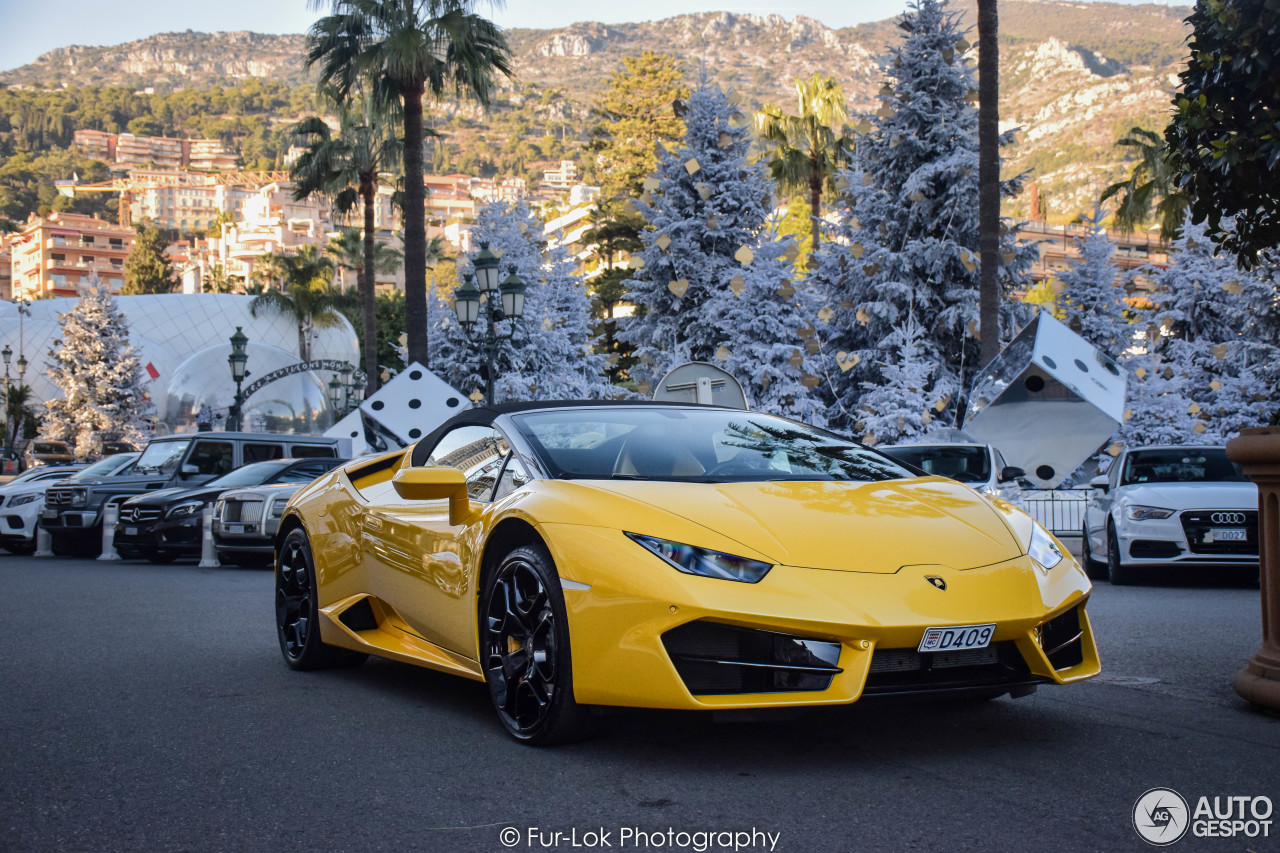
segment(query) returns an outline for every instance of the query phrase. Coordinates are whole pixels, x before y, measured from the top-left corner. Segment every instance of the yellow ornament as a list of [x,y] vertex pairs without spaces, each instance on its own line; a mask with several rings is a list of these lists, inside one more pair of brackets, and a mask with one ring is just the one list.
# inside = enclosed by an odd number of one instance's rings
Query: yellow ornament
[[713,189],[712,186],[704,182],[699,182],[694,185],[701,199],[706,200],[710,198],[713,193]]
[[880,109],[876,111],[876,115],[882,119],[887,120],[892,118],[895,114],[894,109],[887,104],[883,104]]
[[863,175],[862,181],[863,185],[869,186],[874,184],[875,180],[873,176],[869,173]]
[[477,387],[469,396],[473,403],[479,404],[484,398],[484,393]]
[[864,436],[863,443],[869,446],[873,446],[877,444],[878,440],[874,433],[868,433]]
[[720,361],[725,361],[730,355],[730,351],[728,347],[721,345],[716,351],[715,358]]
[[658,190],[660,186],[660,180],[654,177],[648,177],[643,181],[642,186],[643,190],[652,192]]
[[842,372],[846,372],[856,366],[860,361],[860,356],[857,354],[851,354],[844,351],[839,351],[836,356],[836,361]]
[[642,380],[637,386],[637,391],[644,396],[650,395],[651,387],[647,380]]
[[941,413],[949,403],[952,396],[947,395],[935,402],[934,407],[937,412]]
[[1215,358],[1219,360],[1225,358],[1229,350],[1228,344],[1225,343],[1214,346],[1212,352]]
[[825,323],[827,323],[835,317],[835,310],[829,306],[828,306],[821,309],[818,313],[818,319]]
[[859,307],[856,312],[855,317],[859,324],[865,326],[870,321],[870,317],[862,307]]
[[1163,378],[1166,380],[1171,380],[1174,376],[1174,370],[1170,367],[1166,367],[1162,374]]
[[1224,290],[1233,295],[1237,295],[1242,292],[1243,286],[1237,281],[1229,281],[1222,286]]
[[655,239],[655,243],[661,250],[666,251],[672,243],[671,238],[666,233],[662,233]]
[[1215,379],[1210,382],[1210,388],[1215,391],[1220,390],[1222,386],[1220,380]]
[[814,336],[816,329],[806,321],[797,331],[797,334],[803,339],[808,339]]
[[1147,374],[1146,369],[1142,367],[1138,367],[1134,372],[1135,376],[1139,379],[1144,379]]
[[687,279],[681,277],[681,279],[670,281],[668,285],[669,290],[678,298],[682,298],[688,289],[689,283]]
[[795,368],[799,368],[803,363],[803,355],[799,349],[793,349],[793,353],[788,360],[790,365]]
[[1003,263],[1007,265],[1012,264],[1016,257],[1014,252],[1010,250],[1007,250],[1001,253],[1001,259]]
[[782,255],[784,259],[791,263],[794,263],[798,257],[799,251],[795,243],[790,243]]
[[1188,409],[1188,413],[1193,416],[1199,414],[1201,410],[1200,406],[1194,402],[1189,405]]
[[701,168],[697,158],[690,158],[684,165],[688,174],[692,175],[698,172]]
[[777,288],[776,292],[779,297],[786,298],[790,298],[796,292],[794,287],[789,283],[784,283],[781,287]]
[[806,341],[805,350],[810,354],[817,354],[821,348],[819,341],[815,338],[811,338]]
[[871,132],[873,127],[870,121],[864,118],[857,123],[854,128],[855,132],[860,135],[865,135]]
[[645,262],[643,257],[639,255],[632,255],[628,260],[628,268],[634,270],[640,270],[644,268]]
[[873,276],[879,273],[881,268],[877,262],[862,266],[863,271],[866,276]]
[[723,149],[730,147],[733,141],[732,135],[724,131],[720,131],[718,138],[718,146]]
[[806,373],[802,378],[801,383],[804,387],[813,388],[820,384],[820,378],[814,375]]
[[606,363],[611,366],[617,366],[620,360],[620,356],[616,353],[612,353],[606,357]]
[[926,426],[930,425],[933,419],[932,415],[927,410],[922,413],[921,418],[921,423]]
[[960,260],[965,269],[969,272],[973,272],[976,268],[978,264],[978,256],[974,253],[967,249],[961,249],[960,254]]
[[1126,409],[1123,415],[1123,421],[1126,422],[1132,417],[1133,413],[1133,409]]
[[849,187],[849,183],[847,179],[843,177],[839,177],[834,181],[835,188],[839,191],[846,191]]
[[736,297],[740,296],[746,285],[745,281],[741,275],[735,275],[730,282],[730,287],[735,296]]
[[1119,455],[1123,448],[1119,443],[1114,443],[1108,447],[1107,452],[1110,456],[1115,457]]
[[913,202],[919,202],[924,200],[925,196],[923,192],[917,189],[913,191],[908,195],[908,199]]
[[968,50],[971,45],[966,39],[962,37],[955,44],[955,50],[962,53]]
[[706,222],[706,226],[708,230],[714,230],[718,228],[718,216],[714,215],[709,216]]
[[734,257],[741,265],[750,265],[754,259],[754,252],[748,247],[743,244],[735,253]]
[[972,337],[976,340],[981,340],[981,333],[977,323],[977,321],[970,321],[967,325],[967,329]]
[[861,259],[865,252],[865,249],[861,243],[856,243],[856,242],[850,245],[850,252],[855,259]]
[[1206,430],[1206,425],[1201,421],[1197,421],[1192,428],[1195,433],[1199,434],[1203,434]]

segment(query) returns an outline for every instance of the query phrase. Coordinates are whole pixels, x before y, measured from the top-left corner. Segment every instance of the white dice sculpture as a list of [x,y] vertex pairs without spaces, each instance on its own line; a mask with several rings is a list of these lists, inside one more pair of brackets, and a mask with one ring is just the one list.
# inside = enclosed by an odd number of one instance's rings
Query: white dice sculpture
[[357,412],[349,414],[328,430],[325,435],[352,438],[354,454],[377,453],[410,445],[434,430],[448,418],[472,405],[467,398],[417,362],[409,365],[361,404]]

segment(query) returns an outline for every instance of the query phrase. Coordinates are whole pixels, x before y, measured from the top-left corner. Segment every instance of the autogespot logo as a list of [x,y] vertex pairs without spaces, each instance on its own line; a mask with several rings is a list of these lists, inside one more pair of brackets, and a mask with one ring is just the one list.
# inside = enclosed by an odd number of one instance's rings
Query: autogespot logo
[[1143,840],[1155,846],[1166,846],[1176,843],[1186,834],[1189,824],[1188,806],[1184,798],[1174,790],[1166,788],[1153,788],[1144,793],[1135,803],[1132,817],[1134,828]]

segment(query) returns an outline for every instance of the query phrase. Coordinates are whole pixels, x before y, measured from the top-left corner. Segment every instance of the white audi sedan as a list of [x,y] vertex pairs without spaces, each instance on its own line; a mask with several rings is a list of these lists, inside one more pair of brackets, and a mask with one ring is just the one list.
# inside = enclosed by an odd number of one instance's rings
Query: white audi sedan
[[1096,477],[1089,485],[1094,489],[1085,511],[1082,548],[1085,566],[1091,577],[1119,584],[1131,583],[1139,570],[1176,564],[1259,569],[1258,489],[1227,456],[1223,446],[1150,446],[1122,451],[1104,476]]

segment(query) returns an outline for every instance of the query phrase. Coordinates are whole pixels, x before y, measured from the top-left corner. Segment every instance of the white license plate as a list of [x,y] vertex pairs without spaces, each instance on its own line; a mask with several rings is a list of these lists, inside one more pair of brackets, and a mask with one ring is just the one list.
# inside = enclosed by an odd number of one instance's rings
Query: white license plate
[[130,537],[138,535],[138,529],[135,527],[123,527],[123,534]]
[[47,509],[42,512],[42,518],[45,520],[54,520],[58,517],[58,513],[56,509]]
[[1246,529],[1240,528],[1212,528],[1210,531],[1210,541],[1218,542],[1247,541],[1247,533]]
[[229,533],[237,533],[237,534],[246,532],[246,526],[242,524],[226,524],[228,534]]
[[922,640],[918,647],[918,652],[932,652],[977,649],[988,647],[997,625],[993,624],[944,627],[931,627],[926,629]]

